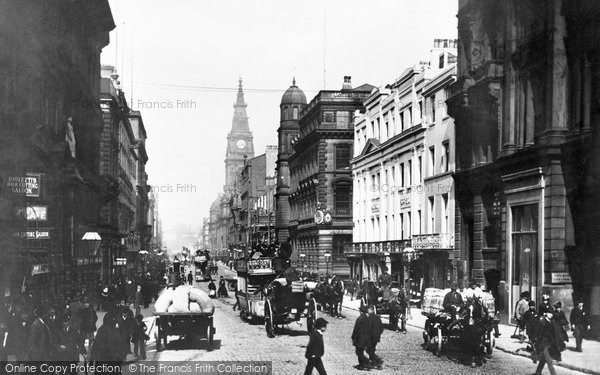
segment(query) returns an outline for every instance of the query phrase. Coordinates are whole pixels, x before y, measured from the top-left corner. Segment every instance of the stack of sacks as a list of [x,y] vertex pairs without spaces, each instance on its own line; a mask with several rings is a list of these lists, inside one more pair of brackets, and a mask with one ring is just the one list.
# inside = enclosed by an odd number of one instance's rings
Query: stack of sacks
[[173,289],[167,288],[161,294],[157,299],[155,303],[155,312],[160,313],[166,313],[169,307],[173,302],[173,295],[174,291]]
[[168,308],[167,312],[174,313],[180,313],[189,312],[189,290],[187,286],[180,286],[173,292],[173,302]]
[[449,290],[445,290],[434,288],[426,288],[424,294],[422,306],[422,312],[429,314],[436,314],[443,309],[443,301],[446,294]]
[[215,308],[213,303],[208,295],[202,290],[194,288],[189,288],[189,302],[190,300],[189,307],[190,311],[195,312],[214,313]]
[[183,285],[175,289],[165,289],[155,303],[155,312],[160,313],[178,313],[195,312],[214,313],[215,308],[212,302],[206,293],[202,290]]

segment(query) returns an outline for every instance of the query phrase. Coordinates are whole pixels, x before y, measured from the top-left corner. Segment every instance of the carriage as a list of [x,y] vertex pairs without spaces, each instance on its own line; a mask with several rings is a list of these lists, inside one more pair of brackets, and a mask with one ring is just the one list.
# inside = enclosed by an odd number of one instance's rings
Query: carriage
[[267,337],[274,337],[278,326],[283,326],[293,322],[299,322],[302,318],[306,318],[307,330],[312,332],[317,316],[317,304],[312,295],[311,284],[300,280],[290,280],[288,271],[285,278],[283,271],[277,273],[275,264],[279,259],[268,257],[262,257],[255,259],[236,261],[236,269],[238,278],[237,285],[236,297],[240,307],[240,317],[245,321],[249,320],[253,321],[260,320],[264,321]]
[[374,306],[375,313],[380,316],[384,315],[388,315],[389,319],[389,324],[393,331],[398,330],[398,322],[404,315],[409,307],[406,296],[403,294],[402,289],[398,282],[394,281],[388,285],[380,286],[375,281],[367,281],[366,285],[362,285],[358,295],[361,297],[360,308],[361,310],[370,305]]
[[195,274],[195,281],[206,281],[211,279],[211,268],[209,264],[210,258],[209,252],[206,250],[198,250],[194,258]]
[[493,296],[489,293],[482,293],[481,298],[468,298],[464,307],[456,311],[456,316],[451,312],[444,310],[442,305],[445,295],[450,291],[433,288],[427,288],[424,294],[422,308],[422,313],[426,318],[423,334],[425,348],[440,356],[449,344],[453,344],[472,354],[472,358],[486,355],[491,357],[495,344],[492,332],[495,316],[495,305]]

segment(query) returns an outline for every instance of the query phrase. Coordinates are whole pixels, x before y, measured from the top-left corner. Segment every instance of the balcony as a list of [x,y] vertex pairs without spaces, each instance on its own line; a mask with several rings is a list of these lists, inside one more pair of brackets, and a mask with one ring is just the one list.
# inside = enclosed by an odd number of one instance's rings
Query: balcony
[[359,242],[350,244],[344,248],[344,252],[346,255],[351,254],[381,254],[385,253],[396,254],[402,254],[406,248],[411,247],[411,240],[405,240],[386,241],[374,242]]
[[454,249],[454,233],[435,233],[437,234],[432,234],[412,235],[412,245],[415,250],[438,249]]

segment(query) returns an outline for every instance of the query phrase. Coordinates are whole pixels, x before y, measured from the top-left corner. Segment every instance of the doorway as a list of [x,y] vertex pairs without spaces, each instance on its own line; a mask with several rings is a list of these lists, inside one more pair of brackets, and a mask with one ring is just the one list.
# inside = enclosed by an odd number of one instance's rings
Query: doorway
[[511,259],[512,281],[512,292],[513,300],[510,306],[514,306],[517,296],[526,291],[529,292],[532,298],[536,295],[538,272],[538,230],[539,224],[538,203],[515,206],[511,207],[512,220],[511,221],[511,241],[512,255]]

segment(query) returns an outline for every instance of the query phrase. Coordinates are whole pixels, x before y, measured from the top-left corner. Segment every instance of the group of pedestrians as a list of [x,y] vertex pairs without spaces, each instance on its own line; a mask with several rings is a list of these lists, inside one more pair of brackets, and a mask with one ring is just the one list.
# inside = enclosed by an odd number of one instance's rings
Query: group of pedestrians
[[123,299],[129,302],[133,302],[135,298],[139,298],[140,305],[147,309],[153,299],[158,298],[158,293],[160,289],[160,283],[163,277],[153,277],[148,273],[144,275],[129,276],[117,279],[111,284],[98,284],[98,309],[105,311]]
[[[538,308],[536,302],[531,300],[528,292],[523,292],[520,296],[520,298],[516,305],[514,317],[517,323],[513,337],[518,339],[523,343],[527,335],[529,341],[528,350],[534,350],[537,339],[541,336],[546,335],[541,342],[549,341],[545,339],[551,338],[552,350],[555,354],[555,359],[560,360],[560,352],[566,350],[566,342],[569,342],[568,332],[571,331],[575,340],[575,351],[581,352],[583,336],[590,327],[584,305],[582,301],[578,301],[576,305],[571,312],[570,318],[568,321],[562,307],[562,303],[558,300],[552,307],[549,295],[544,294],[542,297],[542,302]],[[544,325],[549,326],[544,319],[546,316],[546,320],[552,325],[550,330],[544,329]]]
[[14,300],[4,301],[0,307],[0,361],[14,360],[19,361],[55,361],[78,362],[81,354],[86,359],[89,354],[89,348],[93,345],[96,328],[97,316],[95,309],[89,302],[89,298],[80,292],[76,292],[68,302],[60,305],[52,304],[47,301],[26,303]]

